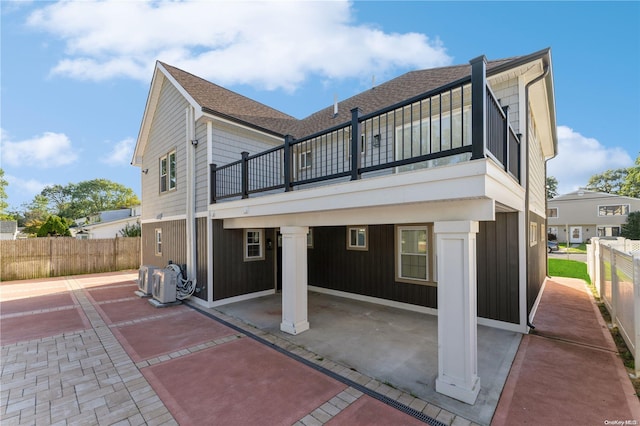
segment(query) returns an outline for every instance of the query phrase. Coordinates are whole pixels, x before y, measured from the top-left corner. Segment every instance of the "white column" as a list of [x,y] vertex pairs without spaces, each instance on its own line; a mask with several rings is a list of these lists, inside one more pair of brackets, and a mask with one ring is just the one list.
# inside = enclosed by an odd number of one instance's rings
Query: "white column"
[[284,332],[295,335],[305,331],[309,329],[307,298],[307,239],[308,227],[292,226],[294,227],[281,227],[280,231],[282,236],[282,281],[282,322],[280,328]]
[[438,321],[438,366],[439,372],[436,382],[436,391],[469,404],[474,404],[480,389],[480,380],[477,374],[477,310],[476,249],[476,235],[479,229],[476,221],[435,222],[434,229],[437,243]]

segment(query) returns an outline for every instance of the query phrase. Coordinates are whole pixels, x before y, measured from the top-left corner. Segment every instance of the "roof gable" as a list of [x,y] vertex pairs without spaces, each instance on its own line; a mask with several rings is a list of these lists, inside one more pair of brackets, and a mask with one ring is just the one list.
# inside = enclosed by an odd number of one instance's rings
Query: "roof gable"
[[[157,61],[156,67],[132,163],[139,166],[158,99],[160,90],[164,79],[170,80],[196,110],[196,115],[209,114],[233,121],[280,137],[289,134],[297,138],[304,137],[349,122],[352,108],[360,108],[364,115],[401,102],[470,76],[471,68],[469,64],[413,71],[409,72],[338,103],[338,113],[334,115],[334,105],[329,106],[300,120],[289,115],[170,65]],[[487,61],[487,76],[495,75],[509,71],[548,56],[551,50],[545,49],[530,55]],[[555,124],[555,111],[550,111],[553,115],[552,119]],[[554,99],[548,99],[553,108]]]

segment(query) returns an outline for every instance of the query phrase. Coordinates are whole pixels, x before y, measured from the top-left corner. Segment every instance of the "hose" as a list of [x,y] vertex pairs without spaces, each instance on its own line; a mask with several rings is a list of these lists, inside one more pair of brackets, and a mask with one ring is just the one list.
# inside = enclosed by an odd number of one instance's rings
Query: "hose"
[[195,283],[191,280],[186,279],[185,275],[182,269],[178,264],[171,263],[164,269],[170,269],[178,274],[178,278],[176,286],[176,298],[179,300],[184,300],[190,297],[195,293],[196,287]]

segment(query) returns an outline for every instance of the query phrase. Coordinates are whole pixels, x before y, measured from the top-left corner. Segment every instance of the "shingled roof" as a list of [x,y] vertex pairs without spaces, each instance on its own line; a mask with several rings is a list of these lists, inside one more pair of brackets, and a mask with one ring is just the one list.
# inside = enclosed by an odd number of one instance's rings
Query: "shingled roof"
[[[334,106],[331,105],[303,119],[298,119],[172,66],[161,62],[162,66],[174,77],[202,108],[204,112],[217,115],[281,136],[289,134],[299,138],[313,134],[349,121],[352,109],[358,107],[366,114],[376,111],[438,88],[470,75],[472,69],[469,64],[413,71],[409,72],[338,103],[338,114],[334,116]],[[540,56],[545,50],[530,55],[490,61],[487,62],[487,74],[499,72]]]
[[285,135],[298,119],[244,96],[165,63],[159,62],[171,75],[193,98],[202,108],[204,112],[215,114],[237,122],[244,123],[265,131],[279,135]]

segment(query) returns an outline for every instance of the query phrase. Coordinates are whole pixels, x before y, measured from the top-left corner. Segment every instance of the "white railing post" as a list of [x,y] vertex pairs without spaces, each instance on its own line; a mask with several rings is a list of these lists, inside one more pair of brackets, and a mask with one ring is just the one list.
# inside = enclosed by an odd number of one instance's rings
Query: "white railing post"
[[601,255],[601,246],[599,240],[596,238],[591,240],[594,247],[594,255],[593,276],[592,280],[595,288],[599,297],[602,298],[601,285],[601,262],[602,264]]
[[634,336],[629,336],[634,339],[634,343],[635,350],[633,356],[634,356],[635,372],[634,371],[636,377],[640,377],[640,253],[638,253],[633,255],[633,298],[634,314],[633,318],[634,324]]
[[617,273],[616,268],[616,255],[614,247],[610,245],[609,250],[610,250],[611,280],[611,304],[612,308],[611,312],[612,322],[613,326],[617,327],[619,325],[617,317],[618,313],[619,301],[619,289]]

